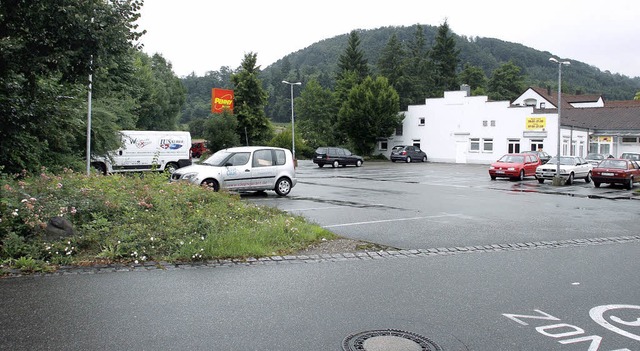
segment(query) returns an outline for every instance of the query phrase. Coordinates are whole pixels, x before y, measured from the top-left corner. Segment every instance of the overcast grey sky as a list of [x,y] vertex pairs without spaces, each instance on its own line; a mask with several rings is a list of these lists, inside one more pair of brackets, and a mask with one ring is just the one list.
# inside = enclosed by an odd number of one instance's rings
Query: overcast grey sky
[[288,54],[305,48],[319,41],[349,32],[354,29],[372,29],[389,26],[410,26],[416,24],[438,26],[447,20],[452,31],[459,35],[489,37],[522,44],[540,51],[548,51],[563,59],[578,60],[598,68],[632,77],[640,76],[640,0],[583,1],[561,0],[541,0],[530,2],[489,0],[481,1],[419,1],[415,0],[369,1],[330,0],[315,1],[271,0],[244,0],[228,1],[202,0],[146,0],[138,24],[148,32],[141,40],[148,54],[161,53],[173,66],[174,72],[180,77],[194,72],[199,75],[228,66],[234,69],[239,66],[245,54],[251,52],[257,53],[258,64],[264,68]]

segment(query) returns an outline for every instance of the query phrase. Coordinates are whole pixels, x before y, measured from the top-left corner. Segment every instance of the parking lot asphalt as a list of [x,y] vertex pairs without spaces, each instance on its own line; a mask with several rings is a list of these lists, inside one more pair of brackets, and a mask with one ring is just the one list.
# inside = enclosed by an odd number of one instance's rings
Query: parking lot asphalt
[[[0,349],[59,350],[311,350],[422,350],[410,337],[419,336],[433,343],[426,350],[460,351],[483,350],[523,351],[640,350],[640,283],[638,279],[640,247],[637,197],[623,188],[578,183],[557,188],[528,178],[524,181],[490,180],[485,166],[426,163],[409,164],[366,162],[364,167],[318,168],[309,161],[300,161],[297,185],[287,197],[265,194],[243,196],[243,200],[274,207],[304,217],[345,237],[389,244],[399,250],[326,255],[280,256],[176,266],[159,264],[146,267],[105,267],[101,270],[64,272],[54,275],[0,280],[0,292],[4,302],[0,316]],[[347,339],[363,333],[373,335],[357,348],[344,348]],[[388,331],[401,332],[398,336],[379,336]]]

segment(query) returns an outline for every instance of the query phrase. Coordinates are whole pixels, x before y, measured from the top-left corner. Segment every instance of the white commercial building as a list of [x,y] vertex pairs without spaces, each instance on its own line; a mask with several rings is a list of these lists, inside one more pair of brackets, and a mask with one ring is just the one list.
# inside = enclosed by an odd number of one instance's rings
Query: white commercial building
[[[506,101],[489,101],[488,96],[470,96],[468,89],[463,86],[463,90],[445,92],[443,98],[428,98],[423,105],[410,105],[404,115],[404,121],[393,136],[378,141],[378,152],[389,157],[392,148],[397,145],[416,145],[427,153],[430,162],[489,164],[507,153],[542,149],[551,155],[557,155],[558,113],[554,106],[545,107],[545,102],[528,105],[524,103],[517,104]],[[585,156],[589,150],[589,129],[562,126],[561,133],[561,154]],[[530,103],[534,97],[522,96]]]

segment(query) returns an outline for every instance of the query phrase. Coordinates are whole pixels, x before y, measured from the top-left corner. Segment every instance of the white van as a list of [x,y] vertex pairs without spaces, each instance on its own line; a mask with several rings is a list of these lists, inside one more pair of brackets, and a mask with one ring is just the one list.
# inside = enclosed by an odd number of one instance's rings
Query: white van
[[132,172],[153,170],[174,172],[178,168],[192,164],[190,152],[191,144],[191,137],[189,132],[179,131],[138,131],[126,130],[120,132],[122,137],[122,146],[117,150],[109,152],[108,156],[94,157],[91,165],[103,174],[121,172]]
[[187,181],[194,184],[210,186],[215,191],[222,189],[240,192],[273,190],[280,196],[286,196],[296,184],[294,161],[290,150],[281,148],[262,146],[249,146],[247,147],[237,147],[221,150],[215,153],[207,159],[197,164],[177,170],[171,175],[171,181]]

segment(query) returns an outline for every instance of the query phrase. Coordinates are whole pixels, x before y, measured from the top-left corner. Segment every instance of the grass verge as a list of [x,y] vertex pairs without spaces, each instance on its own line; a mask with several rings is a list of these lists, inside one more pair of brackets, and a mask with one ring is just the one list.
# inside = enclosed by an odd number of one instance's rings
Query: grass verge
[[[19,269],[24,272],[50,271],[61,265],[86,265],[94,262],[199,261],[214,259],[259,257],[292,253],[322,240],[336,238],[334,234],[304,219],[273,208],[259,206],[241,201],[238,195],[222,192],[217,193],[207,188],[181,183],[168,183],[168,174],[152,173],[130,175],[88,176],[68,170],[61,174],[51,174],[44,170],[38,175],[0,175],[0,274],[9,269]],[[51,231],[51,218],[64,219],[72,228],[63,233]]]

